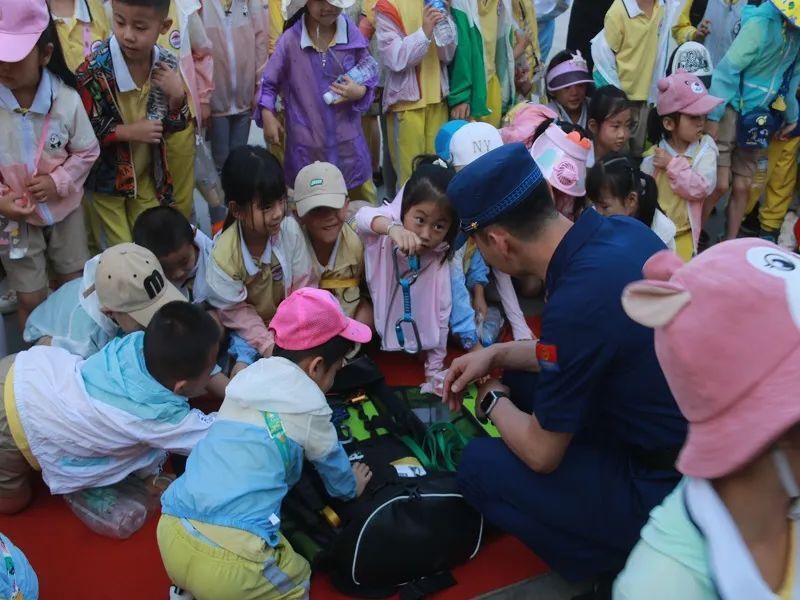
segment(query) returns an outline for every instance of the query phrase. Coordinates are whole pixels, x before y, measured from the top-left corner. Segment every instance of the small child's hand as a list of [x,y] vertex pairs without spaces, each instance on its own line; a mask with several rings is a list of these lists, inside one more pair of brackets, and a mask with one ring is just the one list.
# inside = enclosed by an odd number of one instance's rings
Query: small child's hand
[[483,294],[475,294],[472,303],[474,311],[476,315],[476,323],[479,323],[483,321],[488,311],[488,305]]
[[465,102],[452,107],[450,111],[451,119],[454,120],[465,120],[469,119],[470,113],[470,104]]
[[359,462],[352,463],[352,471],[356,481],[356,496],[360,497],[363,493],[373,474],[367,465]]
[[55,182],[50,175],[41,175],[33,178],[28,185],[27,189],[30,195],[39,202],[44,202],[48,200],[52,200],[57,198],[58,194]]
[[282,140],[283,131],[284,131],[283,127],[273,113],[267,109],[262,109],[263,132],[265,141],[267,144],[280,145]]
[[334,103],[340,103],[346,101],[357,101],[364,97],[367,91],[366,86],[358,84],[348,76],[344,75],[342,78],[342,82],[338,83],[335,81],[330,85],[330,90],[342,97]]
[[151,78],[153,83],[163,91],[167,96],[169,100],[169,106],[171,110],[177,110],[181,108],[186,98],[186,93],[182,79],[177,69],[173,69],[163,62],[158,62],[155,67]]
[[430,4],[425,6],[423,13],[423,19],[422,30],[428,40],[432,40],[433,30],[435,25],[446,17],[446,14],[436,9]]
[[653,161],[654,166],[659,169],[665,170],[668,168],[669,164],[672,159],[668,152],[660,148],[656,148]]
[[406,229],[401,225],[394,225],[389,228],[387,234],[395,243],[403,255],[410,256],[418,254],[423,245],[421,240],[417,234]]
[[159,120],[143,119],[134,123],[125,126],[127,135],[125,141],[139,142],[149,144],[158,144],[162,140],[163,132],[163,123]]
[[29,216],[35,212],[36,208],[36,204],[27,199],[20,196],[13,191],[9,191],[4,195],[0,196],[0,215],[12,220],[19,221],[24,221]]
[[702,43],[706,37],[710,34],[711,30],[711,23],[708,19],[704,19],[699,25],[694,36],[694,41]]
[[516,40],[513,52],[515,60],[525,54],[527,47],[531,44],[532,38],[532,32],[527,28],[515,34]]

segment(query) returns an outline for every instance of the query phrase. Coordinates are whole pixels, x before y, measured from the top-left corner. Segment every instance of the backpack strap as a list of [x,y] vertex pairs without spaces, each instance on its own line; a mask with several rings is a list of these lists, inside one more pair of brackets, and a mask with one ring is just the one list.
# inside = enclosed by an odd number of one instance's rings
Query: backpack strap
[[265,424],[271,439],[274,441],[279,451],[284,464],[285,469],[288,471],[291,465],[288,438],[280,418],[277,414],[271,412],[263,411],[262,413],[264,418]]

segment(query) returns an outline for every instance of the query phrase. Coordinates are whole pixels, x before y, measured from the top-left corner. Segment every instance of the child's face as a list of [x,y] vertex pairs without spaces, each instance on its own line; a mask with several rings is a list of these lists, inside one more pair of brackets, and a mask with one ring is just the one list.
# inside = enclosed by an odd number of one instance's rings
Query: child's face
[[157,257],[167,278],[174,283],[181,284],[186,281],[190,274],[197,264],[198,254],[198,250],[194,243],[186,243],[176,250],[166,255]]
[[119,0],[112,0],[112,29],[126,59],[135,62],[145,62],[151,60],[152,49],[161,34],[166,33],[172,24],[172,20],[164,16],[152,7],[134,6]]
[[272,237],[280,231],[280,226],[285,214],[286,206],[285,197],[275,201],[265,209],[259,208],[259,202],[255,200],[247,207],[243,209],[238,206],[236,202],[230,202],[230,209],[235,217],[240,223],[245,231],[260,236]]
[[200,396],[206,392],[211,376],[211,372],[215,365],[218,350],[215,348],[210,351],[203,374],[193,379],[179,381],[175,386],[173,392],[184,397],[189,398]]
[[669,117],[664,117],[663,122],[664,126],[673,138],[676,138],[678,142],[689,145],[698,141],[703,136],[706,123],[706,116],[696,116],[680,114],[676,120]]
[[407,211],[403,219],[404,228],[417,234],[423,243],[423,247],[430,250],[435,248],[443,242],[452,224],[452,219],[450,214],[441,204],[434,201],[428,201],[416,204]]
[[587,84],[577,84],[556,91],[551,93],[556,102],[568,111],[573,112],[580,110],[585,100],[587,92]]
[[592,128],[595,134],[595,144],[606,152],[621,151],[630,138],[631,134],[631,113],[630,109],[626,109],[602,122],[599,128],[596,126]]
[[326,0],[308,0],[306,6],[308,13],[312,20],[318,23],[322,26],[329,27],[334,25],[342,9],[329,4]]
[[319,387],[323,393],[327,393],[331,388],[334,382],[335,377],[337,373],[344,365],[344,358],[340,359],[328,367],[321,357],[315,357],[309,364],[307,368],[307,372],[309,376]]
[[128,313],[113,311],[103,308],[102,312],[118,325],[119,328],[126,334],[138,331],[143,331],[145,328],[131,317]]
[[624,199],[610,194],[607,190],[603,190],[598,198],[594,199],[594,206],[599,213],[605,216],[623,215],[624,216],[633,216],[637,213],[638,203],[634,192]]
[[319,207],[308,212],[305,216],[300,218],[301,221],[305,227],[310,239],[325,244],[331,244],[335,243],[342,228],[346,221],[348,208],[347,203],[340,209],[336,209],[329,207]]
[[53,44],[48,44],[45,48],[41,49],[35,46],[31,52],[21,61],[13,63],[4,62],[0,61],[0,83],[13,92],[20,89],[37,87],[40,77],[40,69],[49,64],[53,51]]

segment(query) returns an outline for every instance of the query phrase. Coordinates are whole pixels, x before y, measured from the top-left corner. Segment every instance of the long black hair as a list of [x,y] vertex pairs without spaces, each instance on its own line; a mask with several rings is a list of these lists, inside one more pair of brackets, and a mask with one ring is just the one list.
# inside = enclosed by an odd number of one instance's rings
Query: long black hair
[[[255,204],[260,210],[270,209],[275,203],[284,201],[287,193],[283,172],[278,159],[263,147],[246,145],[236,148],[230,153],[223,166],[221,180],[226,206],[235,201],[240,210],[246,209]],[[226,229],[236,221],[230,209],[223,227]]]
[[51,73],[57,76],[68,86],[75,89],[77,85],[75,75],[72,70],[68,68],[60,41],[57,34],[55,23],[51,17],[47,26],[36,43],[36,47],[41,51],[46,50],[48,44],[52,44],[53,49],[50,61],[46,67]]
[[658,201],[658,191],[656,183],[653,177],[641,171],[634,161],[627,155],[616,152],[611,152],[598,161],[589,171],[586,183],[587,193],[592,200],[599,198],[604,192],[615,198],[624,199],[632,192],[636,193],[638,198],[638,210],[634,216],[648,227],[652,226],[655,211],[659,208]]
[[412,207],[420,203],[432,201],[448,212],[451,222],[444,239],[449,245],[449,250],[443,259],[443,263],[451,257],[455,251],[454,242],[458,232],[459,220],[453,205],[447,195],[447,187],[455,175],[455,170],[451,167],[442,165],[441,159],[435,155],[419,155],[412,162],[413,171],[403,190],[401,210],[401,221]]

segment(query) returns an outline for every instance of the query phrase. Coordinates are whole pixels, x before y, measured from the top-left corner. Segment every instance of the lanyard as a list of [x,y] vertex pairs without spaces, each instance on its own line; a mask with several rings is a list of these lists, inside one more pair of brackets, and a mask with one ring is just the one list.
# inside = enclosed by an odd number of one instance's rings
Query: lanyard
[[14,564],[10,551],[3,540],[0,538],[0,552],[2,555],[5,569],[11,581],[12,587],[12,591],[11,600],[23,600],[23,596],[17,582]]
[[263,415],[270,437],[275,443],[281,456],[286,471],[289,471],[291,464],[287,437],[283,426],[279,416],[274,413],[264,411]]

